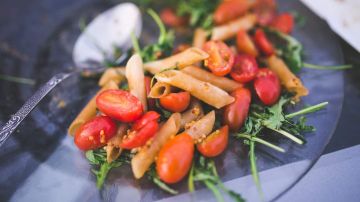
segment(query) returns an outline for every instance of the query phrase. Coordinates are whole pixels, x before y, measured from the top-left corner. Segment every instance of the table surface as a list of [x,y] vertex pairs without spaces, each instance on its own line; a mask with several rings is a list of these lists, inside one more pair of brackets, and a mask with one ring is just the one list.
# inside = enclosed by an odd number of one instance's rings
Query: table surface
[[[44,42],[49,34],[64,20],[66,15],[75,11],[85,5],[99,0],[79,0],[75,1],[69,0],[54,1],[48,0],[32,0],[31,2],[18,0],[2,0],[0,3],[0,74],[17,72],[35,62],[36,50],[38,50]],[[345,42],[339,38],[344,55],[345,62],[348,64],[353,64],[354,68],[345,71],[344,100],[343,108],[337,128],[333,137],[327,147],[324,153],[329,153],[360,144],[360,136],[357,123],[360,123],[360,54]],[[18,99],[12,98],[19,96],[15,91],[14,94],[6,96],[0,96],[0,124],[4,123],[10,115],[18,109],[23,103]],[[0,81],[0,93],[6,88],[11,88],[14,84],[4,81]],[[28,93],[30,95],[36,90],[29,86]],[[30,37],[24,37],[29,34],[33,36],[33,40],[26,40]],[[15,20],[22,17],[22,20]],[[14,102],[11,100],[18,100]]]

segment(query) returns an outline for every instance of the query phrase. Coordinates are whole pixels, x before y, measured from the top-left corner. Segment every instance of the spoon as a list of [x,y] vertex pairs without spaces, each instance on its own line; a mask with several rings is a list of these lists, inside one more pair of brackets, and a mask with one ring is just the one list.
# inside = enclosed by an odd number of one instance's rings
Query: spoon
[[115,48],[119,49],[123,52],[131,48],[131,33],[135,33],[136,36],[140,36],[142,25],[141,13],[137,6],[131,3],[122,3],[101,13],[89,24],[76,41],[73,51],[73,59],[76,69],[71,72],[57,74],[37,90],[33,96],[28,99],[22,107],[14,114],[11,117],[0,130],[0,147],[16,129],[19,125],[51,90],[64,80],[73,75],[86,71],[94,71],[98,72],[106,68],[101,65],[104,60],[112,60],[120,63],[127,57],[114,58]]

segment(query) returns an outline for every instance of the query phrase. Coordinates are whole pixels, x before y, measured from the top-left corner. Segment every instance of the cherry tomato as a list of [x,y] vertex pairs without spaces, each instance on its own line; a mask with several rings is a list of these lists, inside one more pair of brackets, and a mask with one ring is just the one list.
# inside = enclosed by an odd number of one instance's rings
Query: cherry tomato
[[236,100],[232,103],[226,106],[224,111],[223,114],[223,118],[224,124],[228,125],[231,131],[238,131],[245,121],[247,117],[249,110],[251,99],[251,94],[249,90],[245,88],[239,88],[234,91],[231,94],[235,99]]
[[191,97],[189,92],[181,92],[177,93],[171,93],[165,96],[160,98],[160,105],[167,110],[175,113],[176,112],[181,112],[185,110],[189,106],[190,100]]
[[153,111],[149,111],[147,112],[138,120],[133,124],[132,129],[133,130],[139,130],[145,126],[147,124],[152,121],[155,121],[159,119],[160,118],[160,114],[156,113],[158,112]]
[[161,19],[164,23],[165,24],[172,27],[176,27],[186,25],[188,20],[186,17],[178,16],[173,9],[169,8],[166,8],[161,11],[160,16]]
[[158,157],[156,161],[156,169],[158,176],[159,174],[160,179],[167,183],[175,183],[180,181],[188,172],[191,166],[194,150],[194,144],[193,140],[191,136],[185,133],[184,133],[174,137],[174,138],[168,141],[161,149],[159,153]]
[[197,145],[197,147],[198,151],[206,157],[213,157],[217,156],[222,153],[225,149],[228,143],[228,138],[229,128],[227,125],[220,128],[222,129],[217,130],[208,136],[207,136],[205,140]]
[[149,122],[148,123],[138,130],[133,130],[129,131],[127,135],[124,136],[121,142],[120,147],[126,149],[131,149],[135,148],[140,147],[146,144],[147,141],[155,135],[159,127],[158,121],[154,120]]
[[209,41],[205,43],[203,48],[205,52],[209,53],[209,58],[206,59],[204,64],[211,70],[214,75],[219,76],[224,76],[228,74],[231,70],[234,63],[234,54],[230,48],[223,42],[219,41]]
[[289,34],[291,32],[292,32],[294,24],[294,20],[293,16],[289,13],[283,13],[279,15],[278,15],[271,24],[271,26],[280,31],[284,33]]
[[230,21],[242,15],[248,10],[250,6],[248,2],[248,0],[226,0],[228,1],[223,1],[217,8],[214,13],[213,19],[216,24],[222,24]]
[[238,31],[236,39],[237,45],[238,50],[242,53],[244,53],[254,56],[252,57],[257,57],[258,55],[258,51],[255,45],[252,40],[248,34],[245,30]]
[[235,57],[235,62],[231,72],[230,75],[233,79],[239,82],[244,83],[252,81],[256,76],[258,69],[258,65],[254,57],[250,55],[240,54]]
[[[145,76],[144,78],[145,82],[146,94],[148,96],[150,92],[151,88],[151,78],[149,76]],[[151,98],[147,98],[148,109],[154,109],[155,107],[155,99]]]
[[261,29],[257,29],[255,33],[254,38],[255,42],[258,47],[265,55],[269,56],[275,53],[275,48],[274,50],[273,46],[266,36],[263,30]]
[[84,124],[77,130],[75,134],[74,141],[78,148],[82,150],[91,150],[99,148],[105,145],[109,139],[113,137],[115,135],[117,128],[116,124],[110,117],[104,116],[99,116],[90,120]]
[[256,93],[262,102],[266,105],[272,105],[276,103],[280,95],[281,88],[279,79],[276,74],[269,69],[267,68],[261,68],[263,69],[259,69],[257,76],[254,82],[254,86]]
[[272,22],[276,15],[276,4],[275,0],[256,0],[253,6],[254,13],[257,15],[257,19],[258,23],[262,26],[266,26],[270,24]]
[[128,92],[123,90],[106,90],[97,96],[96,101],[97,106],[99,110],[108,116],[122,122],[132,122],[138,119],[142,115],[143,111],[143,107],[141,102],[134,96]]

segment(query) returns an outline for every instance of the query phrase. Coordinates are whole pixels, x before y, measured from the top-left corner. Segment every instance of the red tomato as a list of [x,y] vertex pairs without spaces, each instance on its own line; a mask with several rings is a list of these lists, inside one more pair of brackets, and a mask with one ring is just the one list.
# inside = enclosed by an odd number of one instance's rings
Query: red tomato
[[239,17],[245,13],[249,9],[250,5],[248,0],[226,0],[228,1],[223,1],[217,8],[214,13],[213,19],[216,24],[222,24],[230,21]]
[[78,148],[82,150],[91,150],[99,148],[105,145],[109,139],[113,137],[116,133],[117,127],[115,123],[110,117],[104,116],[99,116],[90,120],[84,124],[77,130],[75,134],[74,141]]
[[189,135],[184,133],[174,137],[174,138],[168,141],[161,149],[159,153],[158,157],[156,161],[156,169],[158,176],[159,174],[160,179],[167,183],[175,183],[180,181],[188,172],[191,166],[194,152],[194,143],[192,137]]
[[236,56],[234,65],[230,74],[233,79],[239,82],[244,83],[252,81],[256,76],[258,69],[258,65],[254,57],[250,55],[246,55],[242,54]]
[[280,31],[284,33],[289,34],[291,32],[292,32],[294,24],[294,20],[293,16],[289,13],[283,13],[279,15],[278,15],[271,24],[271,26]]
[[231,70],[234,63],[234,54],[230,48],[224,43],[220,41],[209,41],[205,43],[203,48],[205,52],[209,53],[209,58],[206,59],[204,64],[211,70],[214,75],[219,76],[224,76],[228,74]]
[[252,57],[256,57],[258,56],[258,52],[255,45],[252,40],[248,34],[245,30],[240,30],[242,31],[239,31],[236,38],[237,46],[238,50],[242,53],[244,53],[254,56]]
[[140,147],[146,144],[147,141],[155,135],[159,127],[158,121],[154,120],[149,122],[148,123],[138,130],[133,130],[128,132],[128,134],[124,136],[121,142],[120,147],[126,149],[131,149],[135,148]]
[[186,25],[188,20],[187,19],[186,17],[178,16],[173,9],[169,8],[166,8],[161,11],[160,16],[161,19],[164,23],[165,24],[169,26],[176,27]]
[[122,122],[132,122],[138,119],[142,115],[143,111],[143,107],[141,102],[134,96],[128,92],[123,90],[105,90],[97,96],[96,101],[97,106],[99,110],[108,116]]
[[276,4],[275,0],[256,0],[253,6],[254,13],[257,15],[257,19],[258,23],[262,26],[266,26],[270,24],[272,22],[276,15]]
[[254,82],[254,86],[256,93],[262,102],[266,105],[272,105],[276,103],[280,95],[281,88],[279,79],[276,74],[269,69],[265,68],[261,68],[263,69],[260,69]]
[[[145,76],[144,78],[145,82],[146,94],[148,96],[150,92],[151,88],[151,78],[149,76]],[[147,98],[148,108],[149,109],[154,109],[155,107],[155,99],[151,98]]]
[[231,131],[238,131],[245,121],[247,117],[249,110],[251,99],[251,94],[249,90],[245,88],[239,88],[234,91],[230,94],[235,98],[235,101],[232,103],[226,106],[223,114],[223,118],[224,124],[228,125]]
[[144,114],[141,118],[134,123],[132,127],[132,130],[139,130],[145,126],[147,124],[152,121],[155,121],[159,119],[160,117],[160,116],[157,112],[153,111],[148,111],[148,112]]
[[181,112],[185,110],[189,106],[190,100],[191,97],[189,92],[181,92],[177,93],[171,93],[165,96],[160,98],[160,105],[167,110],[175,113],[176,112]]
[[266,36],[263,30],[261,29],[257,29],[255,33],[254,38],[255,42],[258,47],[265,55],[269,56],[275,53],[275,48],[274,50],[273,46]]
[[229,128],[227,125],[220,128],[222,129],[217,130],[208,136],[207,136],[205,140],[197,145],[197,147],[198,151],[206,157],[214,157],[220,154],[225,150],[228,143],[228,138]]

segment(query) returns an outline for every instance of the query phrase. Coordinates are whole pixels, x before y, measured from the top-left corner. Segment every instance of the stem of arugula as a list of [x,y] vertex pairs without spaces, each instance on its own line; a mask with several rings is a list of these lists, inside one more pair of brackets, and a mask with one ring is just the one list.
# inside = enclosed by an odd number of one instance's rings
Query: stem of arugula
[[280,129],[270,128],[268,126],[268,128],[277,132],[280,134],[281,134],[300,145],[304,144],[303,140],[300,139],[289,133],[285,131]]
[[204,183],[207,187],[207,188],[211,190],[215,196],[218,202],[224,202],[224,200],[220,192],[216,187],[216,185],[215,185],[209,180],[205,180]]
[[352,65],[346,65],[330,66],[324,66],[312,64],[307,63],[303,63],[304,67],[307,68],[315,69],[324,70],[343,70],[352,68]]
[[250,154],[249,152],[250,159],[251,171],[253,178],[254,181],[259,193],[260,193],[261,198],[263,198],[262,188],[261,187],[258,174],[256,162],[255,151],[255,142],[250,140]]
[[32,79],[25,78],[12,76],[6,75],[4,75],[0,74],[0,80],[5,80],[10,82],[21,83],[19,84],[34,85],[35,83],[36,82]]
[[158,26],[160,30],[160,36],[158,41],[160,44],[164,42],[166,38],[166,29],[160,18],[156,13],[154,10],[150,9],[147,11],[150,16],[154,19]]
[[292,114],[285,115],[286,118],[292,118],[299,115],[302,115],[315,112],[320,110],[324,108],[327,104],[328,106],[328,102],[322,102],[322,103],[308,107],[305,108],[296,112],[290,113]]
[[137,38],[135,34],[134,33],[133,31],[131,34],[131,39],[133,47],[133,48],[135,51],[137,53],[141,55],[141,51],[139,43]]
[[194,192],[195,188],[194,187],[194,181],[193,177],[194,169],[194,162],[193,164],[190,171],[188,181],[188,188],[189,192]]
[[250,141],[254,141],[260,143],[273,149],[280,152],[284,153],[285,151],[284,149],[271,143],[257,137],[252,137],[249,135],[243,134],[239,134],[238,137],[246,138],[250,140]]

